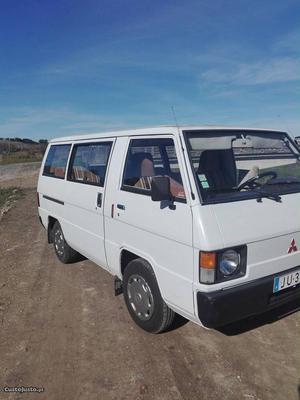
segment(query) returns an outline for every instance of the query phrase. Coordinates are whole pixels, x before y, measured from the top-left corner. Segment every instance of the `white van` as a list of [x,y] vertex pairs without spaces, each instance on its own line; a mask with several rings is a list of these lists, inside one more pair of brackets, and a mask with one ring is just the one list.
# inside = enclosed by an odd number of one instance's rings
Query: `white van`
[[123,293],[128,310],[134,321],[144,330],[157,333],[168,328],[177,313],[205,327],[217,327],[271,309],[300,297],[300,155],[295,140],[285,132],[271,130],[215,127],[184,127],[168,126],[54,139],[50,142],[43,161],[38,182],[38,209],[41,222],[47,231],[49,243],[53,243],[56,254],[63,263],[75,262],[80,254],[91,260],[115,276],[115,294]]

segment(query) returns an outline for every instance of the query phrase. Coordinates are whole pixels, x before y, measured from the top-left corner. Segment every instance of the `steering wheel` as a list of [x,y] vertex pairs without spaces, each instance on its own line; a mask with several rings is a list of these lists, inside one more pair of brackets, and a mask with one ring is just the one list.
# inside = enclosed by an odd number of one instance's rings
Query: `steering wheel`
[[270,176],[270,180],[273,179],[275,179],[277,177],[277,173],[273,171],[270,171],[259,174],[259,175],[252,178],[251,178],[243,183],[239,186],[239,190],[241,190],[247,186],[251,188],[254,187],[261,186],[260,184],[255,181],[259,180],[261,178],[265,177]]

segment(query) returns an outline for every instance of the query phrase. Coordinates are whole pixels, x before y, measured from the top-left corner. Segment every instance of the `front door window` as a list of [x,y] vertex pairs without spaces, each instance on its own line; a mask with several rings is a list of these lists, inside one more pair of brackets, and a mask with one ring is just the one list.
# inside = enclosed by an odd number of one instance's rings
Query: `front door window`
[[173,139],[169,138],[135,139],[131,140],[128,151],[123,177],[122,190],[131,191],[145,195],[150,194],[151,186],[151,181],[154,176],[166,176],[170,178],[171,192],[175,200],[184,200],[185,202],[186,197],[183,185]]

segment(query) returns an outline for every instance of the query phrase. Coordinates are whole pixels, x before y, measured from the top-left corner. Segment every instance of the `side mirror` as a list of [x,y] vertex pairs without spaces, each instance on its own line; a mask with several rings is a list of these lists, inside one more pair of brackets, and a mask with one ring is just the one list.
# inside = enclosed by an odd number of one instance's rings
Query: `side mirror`
[[165,176],[155,176],[152,178],[151,185],[151,197],[152,201],[166,201],[166,200],[170,201],[172,200],[172,196],[170,188],[170,178]]
[[295,142],[298,147],[300,147],[300,136],[296,137],[295,138]]

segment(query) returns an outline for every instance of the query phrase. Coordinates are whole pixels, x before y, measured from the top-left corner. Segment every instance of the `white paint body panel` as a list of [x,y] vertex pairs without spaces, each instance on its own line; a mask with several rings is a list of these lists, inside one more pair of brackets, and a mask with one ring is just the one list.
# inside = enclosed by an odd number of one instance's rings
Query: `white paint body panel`
[[[223,288],[236,286],[259,278],[284,271],[300,264],[299,251],[291,254],[287,254],[292,238],[296,240],[299,250],[300,246],[300,194],[282,195],[282,204],[265,198],[259,204],[255,199],[212,205],[201,205],[190,166],[183,150],[184,146],[180,130],[176,127],[161,127],[157,128],[65,138],[52,141],[53,144],[95,142],[102,139],[115,141],[110,157],[104,188],[69,182],[65,179],[57,179],[40,175],[38,186],[40,201],[39,214],[46,229],[49,216],[59,219],[67,241],[74,249],[121,278],[120,257],[122,249],[126,249],[148,260],[154,270],[163,298],[171,308],[193,321],[200,323],[197,316],[196,294],[199,290],[208,292]],[[154,202],[147,196],[121,190],[122,173],[130,137],[152,137],[171,137],[175,143],[177,155],[187,199],[186,203],[176,202],[176,211],[168,208],[160,209],[160,202]],[[246,244],[248,250],[246,275],[241,278],[212,285],[199,284],[199,250],[218,250]],[[103,193],[103,204],[101,208],[97,207],[96,202],[98,192]],[[64,205],[46,200],[43,195],[61,200]],[[117,204],[125,205],[125,210],[118,210]],[[114,214],[112,218],[112,205],[114,205]]]

